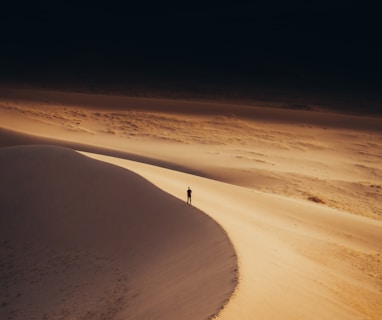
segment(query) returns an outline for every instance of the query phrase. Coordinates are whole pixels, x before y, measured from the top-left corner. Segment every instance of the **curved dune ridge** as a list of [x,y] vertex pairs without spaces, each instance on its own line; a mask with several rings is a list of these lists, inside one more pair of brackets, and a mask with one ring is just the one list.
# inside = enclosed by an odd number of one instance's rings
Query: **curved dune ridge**
[[87,158],[67,148],[48,146],[25,146],[0,149],[1,178],[0,183],[0,265],[1,286],[0,291],[0,319],[209,319],[217,314],[228,300],[237,285],[237,263],[235,251],[224,230],[214,221],[199,210],[165,193],[141,177],[127,170]]

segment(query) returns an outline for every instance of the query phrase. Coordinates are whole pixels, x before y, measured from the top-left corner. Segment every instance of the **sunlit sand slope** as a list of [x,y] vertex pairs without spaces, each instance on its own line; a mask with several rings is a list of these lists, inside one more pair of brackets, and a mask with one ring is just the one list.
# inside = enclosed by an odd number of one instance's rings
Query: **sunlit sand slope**
[[238,253],[239,265],[239,285],[231,300],[218,318],[223,320],[250,319],[370,319],[377,320],[382,318],[382,222],[367,218],[328,208],[322,205],[259,192],[249,189],[157,167],[115,158],[88,154],[92,157],[116,164],[134,171],[145,177],[164,190],[182,199],[185,195],[184,184],[189,184],[193,189],[193,200],[196,206],[218,221],[227,231]]

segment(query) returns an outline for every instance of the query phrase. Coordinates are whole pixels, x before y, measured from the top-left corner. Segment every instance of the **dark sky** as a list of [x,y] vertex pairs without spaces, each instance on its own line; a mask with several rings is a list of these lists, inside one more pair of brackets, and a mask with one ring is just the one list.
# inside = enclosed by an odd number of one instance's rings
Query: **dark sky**
[[240,83],[252,84],[303,85],[336,87],[351,90],[359,88],[376,92],[380,91],[382,65],[381,61],[382,53],[380,48],[381,22],[377,9],[359,1],[276,1],[271,0],[241,4],[237,1],[230,4],[204,4],[180,2],[177,6],[166,5],[158,1],[156,6],[144,1],[137,4],[112,5],[105,1],[102,5],[73,5],[63,2],[51,2],[47,4],[22,4],[17,2],[2,8],[0,65],[2,78],[43,81],[58,77],[103,83],[134,81],[135,77],[176,81],[235,84]]

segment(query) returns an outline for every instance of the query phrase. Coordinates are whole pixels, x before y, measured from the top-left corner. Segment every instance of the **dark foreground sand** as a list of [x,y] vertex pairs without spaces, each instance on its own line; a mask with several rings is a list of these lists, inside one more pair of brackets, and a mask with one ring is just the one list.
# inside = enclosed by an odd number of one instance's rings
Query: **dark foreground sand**
[[231,296],[237,281],[237,265],[235,252],[225,232],[211,219],[195,208],[163,192],[139,176],[124,169],[89,159],[69,149],[50,146],[19,146],[0,149],[0,319],[206,319],[216,314]]

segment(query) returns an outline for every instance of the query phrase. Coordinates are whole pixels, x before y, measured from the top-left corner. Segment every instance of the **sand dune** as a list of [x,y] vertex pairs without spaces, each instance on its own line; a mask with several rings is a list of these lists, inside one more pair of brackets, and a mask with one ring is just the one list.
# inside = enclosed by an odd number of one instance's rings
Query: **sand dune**
[[[225,229],[234,246],[239,262],[239,285],[228,304],[216,318],[223,319],[381,319],[382,261],[382,148],[381,119],[323,112],[318,108],[311,111],[268,108],[260,102],[250,106],[235,104],[157,99],[143,99],[94,95],[31,91],[15,98],[15,91],[2,92],[0,107],[0,146],[30,144],[54,144],[89,152],[87,156],[111,163],[132,170],[184,202],[186,186],[190,185],[194,191],[193,205],[209,215]],[[232,281],[232,272],[222,283],[223,293],[227,281]],[[166,266],[164,255],[157,259]],[[138,287],[148,285],[143,282],[137,283]],[[108,304],[96,310],[106,310]],[[145,296],[146,304],[152,297]],[[192,300],[194,308],[199,303]],[[196,245],[203,247],[204,242]]]
[[263,318],[262,319],[352,319],[379,319],[382,315],[382,308],[380,304],[382,284],[382,223],[367,218],[355,216],[305,201],[290,199],[258,192],[248,189],[170,170],[121,159],[91,154],[86,154],[92,158],[99,159],[133,170],[151,181],[164,190],[182,199],[184,195],[183,185],[185,181],[194,187],[194,203],[223,226],[232,240],[239,258],[240,282],[238,288],[229,304],[217,318],[226,320]]
[[0,148],[1,181],[0,185],[1,285],[0,294],[1,300],[0,319],[206,319],[220,310],[235,288],[236,274],[236,260],[233,248],[224,231],[212,220],[195,208],[166,194],[135,174],[119,168],[88,159],[68,149],[42,146]]

